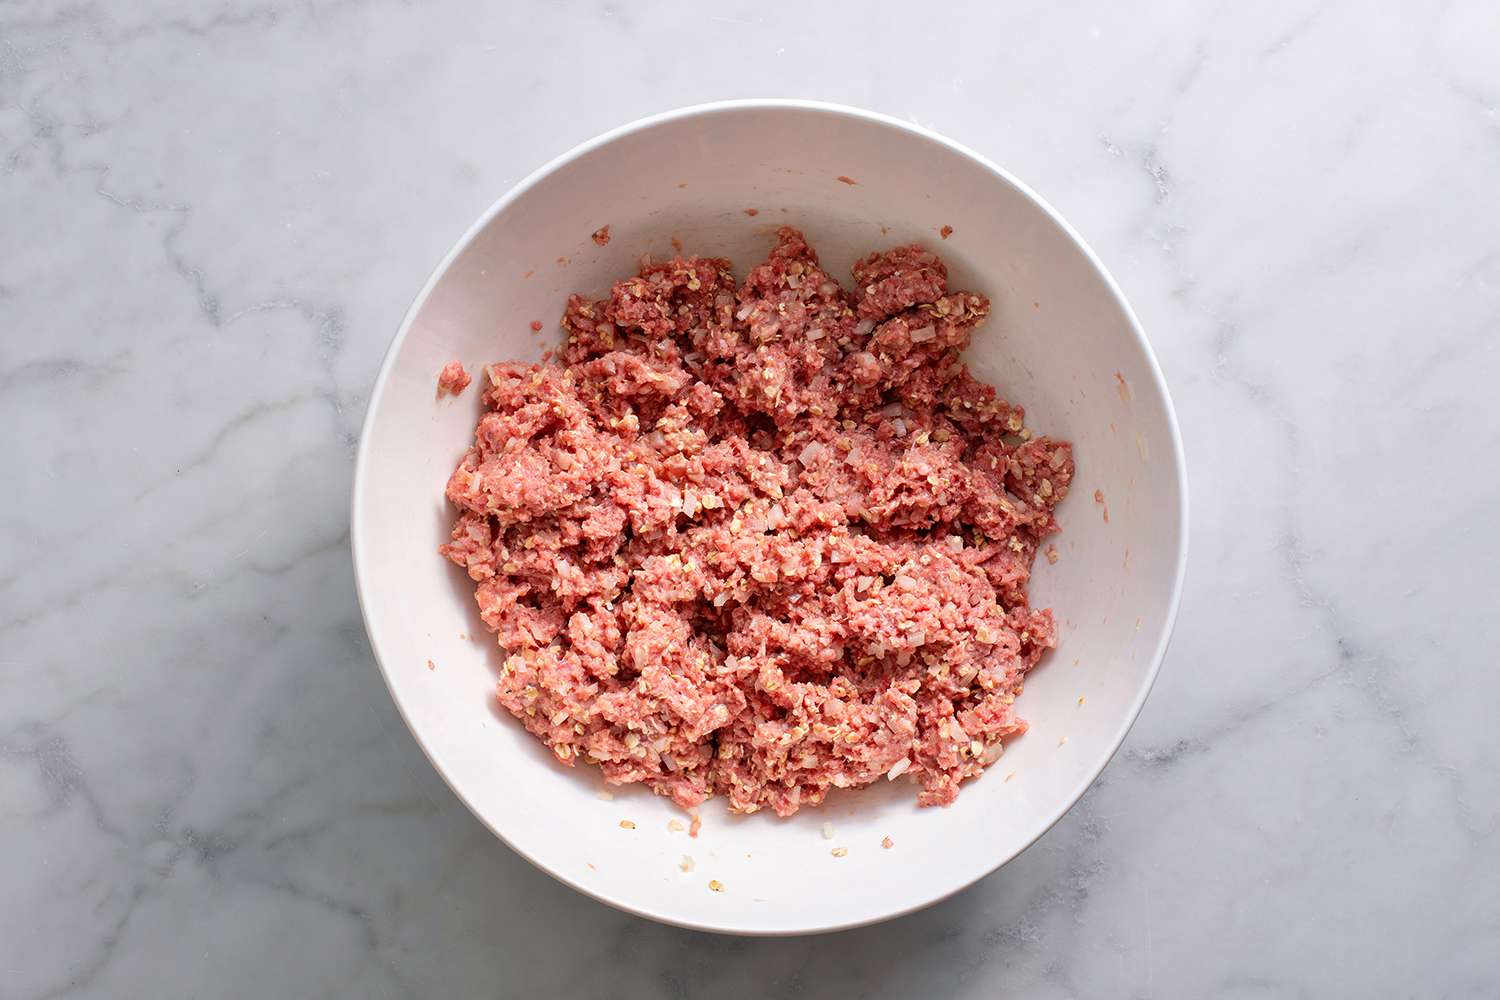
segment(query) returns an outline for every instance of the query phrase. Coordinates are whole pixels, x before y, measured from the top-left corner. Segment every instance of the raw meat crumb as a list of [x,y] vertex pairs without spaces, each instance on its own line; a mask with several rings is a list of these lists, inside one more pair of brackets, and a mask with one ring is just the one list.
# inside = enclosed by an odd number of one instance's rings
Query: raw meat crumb
[[1045,551],[1045,555],[1049,563],[1055,565],[1059,559],[1059,553],[1055,545],[1050,544]]
[[607,245],[610,241],[610,225],[605,225],[593,233],[591,238],[597,245],[602,247]]
[[530,329],[534,332],[540,332],[543,328],[542,322],[538,320],[533,320],[530,324]]
[[849,185],[857,185],[858,182],[851,178],[845,175],[839,175],[836,179],[840,182]]
[[887,836],[882,839],[881,844],[882,848],[887,849],[891,849],[894,845],[894,840],[889,836]]
[[903,770],[918,783],[920,805],[946,805],[1026,727],[1012,706],[1026,675],[1057,640],[1053,615],[1027,601],[1028,576],[1075,473],[1070,445],[1026,430],[1023,410],[971,376],[960,355],[991,306],[982,295],[949,289],[944,262],[916,244],[869,255],[853,266],[856,292],[841,287],[796,230],[784,227],[769,258],[738,282],[724,259],[691,257],[645,264],[602,299],[572,296],[561,321],[568,338],[552,364],[492,364],[475,441],[447,483],[458,516],[444,554],[471,575],[481,616],[507,654],[497,684],[497,699],[563,763],[592,762],[610,783],[642,782],[689,810],[717,794],[738,814],[769,808],[784,816],[821,802],[833,787],[858,787]]
[[437,382],[437,389],[439,396],[445,393],[455,396],[465,390],[472,383],[472,378],[460,362],[455,360],[447,363],[440,371]]
[[944,240],[948,239],[954,231],[953,227],[950,225],[943,225],[939,231],[940,238]]
[[428,671],[435,671],[436,667],[435,662],[431,659],[426,660]]
[[633,830],[636,828],[636,824],[632,821],[628,820],[623,820],[619,821],[619,828],[629,830]]
[[690,814],[689,836],[693,838],[697,838],[702,826],[702,821],[700,816],[695,812]]
[[747,208],[743,210],[745,215],[750,217],[754,217],[759,214],[759,210],[755,208]]

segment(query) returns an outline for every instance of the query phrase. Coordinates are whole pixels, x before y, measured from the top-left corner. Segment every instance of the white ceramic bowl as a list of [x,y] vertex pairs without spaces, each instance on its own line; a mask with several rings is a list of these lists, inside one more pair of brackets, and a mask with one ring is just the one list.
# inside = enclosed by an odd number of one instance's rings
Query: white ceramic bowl
[[[438,771],[480,820],[527,859],[585,894],[643,916],[694,928],[750,934],[808,933],[866,924],[928,905],[982,878],[1032,843],[1077,800],[1119,746],[1156,677],[1177,609],[1186,551],[1186,491],[1181,445],[1167,391],[1146,339],[1110,275],[1067,224],[1031,191],[983,157],[918,127],[869,112],[809,102],[739,101],[684,109],[633,123],[580,146],[534,173],[493,206],[443,261],[411,307],[380,370],[363,431],[353,491],[352,542],[359,596],[371,643],[401,714]],[[560,767],[492,698],[500,654],[477,618],[468,577],[437,554],[454,518],[442,488],[471,439],[481,403],[474,388],[455,401],[434,399],[436,373],[451,358],[468,365],[539,357],[546,344],[527,324],[539,318],[552,333],[569,291],[603,292],[647,251],[667,257],[674,235],[689,252],[728,256],[740,273],[763,258],[776,224],[802,227],[831,273],[846,275],[853,259],[869,250],[920,240],[944,255],[954,286],[988,293],[995,309],[966,356],[977,375],[1027,407],[1031,426],[1074,441],[1079,476],[1060,510],[1059,562],[1038,561],[1031,595],[1061,621],[1060,646],[1033,673],[1017,705],[1032,729],[947,809],[919,809],[907,781],[839,793],[786,821],[767,814],[731,818],[717,800],[706,805],[699,838],[669,829],[677,808],[641,789],[618,790],[606,801],[597,769]],[[589,237],[607,223],[613,239],[601,248]]]

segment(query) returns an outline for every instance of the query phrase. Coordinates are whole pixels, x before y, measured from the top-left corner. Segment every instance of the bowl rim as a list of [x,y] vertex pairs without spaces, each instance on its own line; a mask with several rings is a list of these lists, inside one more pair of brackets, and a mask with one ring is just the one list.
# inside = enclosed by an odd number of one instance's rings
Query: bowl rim
[[[580,893],[625,912],[680,928],[749,937],[777,937],[817,934],[858,928],[907,915],[934,905],[984,879],[1034,845],[1074,807],[1116,755],[1155,685],[1176,624],[1186,573],[1190,522],[1185,454],[1178,420],[1162,370],[1140,323],[1112,274],[1078,232],[1036,191],[989,158],[926,127],[879,112],[831,102],[783,98],[746,98],[693,104],[642,117],[606,131],[571,148],[529,173],[500,197],[473,222],[433,270],[406,311],[380,365],[361,426],[351,493],[350,539],[357,601],[372,653],[400,717],[435,771],[476,819],[507,846],[538,869]],[[408,715],[381,651],[380,627],[368,613],[362,554],[365,529],[362,513],[372,427],[397,356],[419,312],[455,260],[498,215],[548,175],[595,150],[628,135],[681,119],[747,110],[784,110],[809,111],[871,123],[940,145],[980,165],[1035,204],[1080,251],[1097,272],[1126,320],[1164,405],[1180,515],[1176,544],[1178,550],[1167,611],[1143,682],[1106,751],[1065,798],[1065,803],[1021,844],[982,869],[966,874],[922,900],[838,923],[748,928],[682,919],[589,886],[531,856],[481,813],[447,774]]]

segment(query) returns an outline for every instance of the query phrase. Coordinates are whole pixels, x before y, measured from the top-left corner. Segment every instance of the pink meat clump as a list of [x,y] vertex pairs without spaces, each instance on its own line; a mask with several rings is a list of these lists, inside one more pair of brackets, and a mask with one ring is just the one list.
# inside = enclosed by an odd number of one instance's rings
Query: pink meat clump
[[439,395],[445,393],[456,396],[467,388],[472,383],[472,378],[460,362],[455,360],[447,363],[439,373],[437,387]]
[[484,415],[445,492],[460,513],[443,553],[471,576],[481,616],[506,653],[497,688],[499,702],[566,764],[591,761],[611,783],[642,782],[688,809],[721,794],[733,811],[791,814],[830,792],[905,774],[918,783],[921,805],[949,804],[1026,726],[1013,707],[1028,672],[1057,640],[1052,613],[1030,607],[1026,588],[1038,546],[1058,529],[1053,509],[1067,494],[1075,467],[1069,443],[1030,434],[1022,410],[970,375],[960,355],[990,308],[985,296],[949,289],[944,263],[918,245],[872,254],[855,264],[852,293],[824,271],[800,232],[784,227],[769,258],[738,282],[725,259],[675,257],[616,283],[606,299],[571,296],[561,322],[569,337],[552,363],[490,365]]

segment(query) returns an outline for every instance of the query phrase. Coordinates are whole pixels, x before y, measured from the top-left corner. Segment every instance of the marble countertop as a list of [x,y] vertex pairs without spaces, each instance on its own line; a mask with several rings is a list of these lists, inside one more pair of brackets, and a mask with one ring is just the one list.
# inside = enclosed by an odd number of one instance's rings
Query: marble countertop
[[[1500,984],[1499,616],[1489,606],[1500,552],[1500,85],[1494,4],[1103,5],[1085,14],[1041,2],[974,4],[933,21],[908,4],[702,4],[13,0],[0,6],[0,446],[7,472],[0,523],[0,998],[81,997],[939,997],[1476,995]],[[353,594],[347,516],[354,445],[376,367],[407,304],[450,244],[491,201],[538,163],[609,126],[671,106],[751,94],[853,102],[919,121],[987,153],[1037,188],[1083,232],[1126,289],[1158,353],[1182,420],[1192,481],[1193,553],[1177,636],[1152,698],[1122,751],[1078,806],[1026,854],[956,898],[886,925],[808,940],[742,940],[669,929],[613,911],[553,882],[492,838],[440,782],[399,720],[371,659]]]

